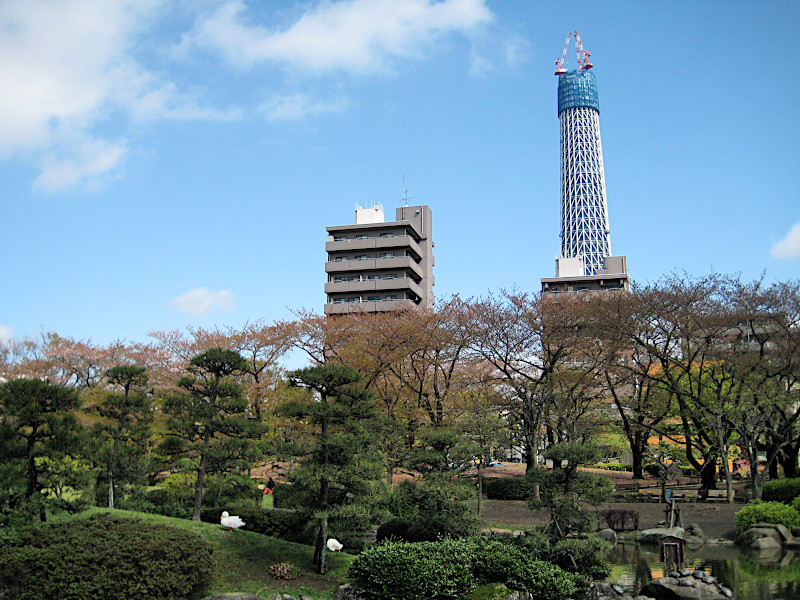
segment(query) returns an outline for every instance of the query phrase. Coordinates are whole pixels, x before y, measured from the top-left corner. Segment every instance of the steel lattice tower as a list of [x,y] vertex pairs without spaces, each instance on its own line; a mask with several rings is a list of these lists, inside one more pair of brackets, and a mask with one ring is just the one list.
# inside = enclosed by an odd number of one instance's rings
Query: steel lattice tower
[[561,256],[565,258],[583,257],[586,275],[595,275],[603,265],[603,259],[611,255],[610,234],[603,161],[599,123],[599,105],[596,81],[593,73],[588,70],[592,66],[588,61],[589,53],[582,50],[579,37],[575,31],[579,54],[578,69],[567,71],[558,60],[558,112],[560,123],[561,176]]

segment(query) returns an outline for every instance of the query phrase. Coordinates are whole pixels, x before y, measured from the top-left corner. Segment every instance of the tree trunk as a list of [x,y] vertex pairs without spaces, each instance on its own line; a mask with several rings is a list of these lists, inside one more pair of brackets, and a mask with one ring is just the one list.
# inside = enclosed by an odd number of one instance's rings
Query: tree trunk
[[200,516],[202,503],[202,499],[204,487],[204,482],[207,460],[207,456],[210,445],[210,431],[207,429],[204,436],[204,442],[199,465],[197,472],[197,478],[195,490],[195,500],[192,518],[193,521],[200,521]]
[[482,488],[483,480],[482,473],[483,461],[479,459],[478,464],[478,487],[477,510],[477,514],[480,516],[482,512]]
[[712,489],[716,489],[716,461],[710,461],[705,462],[700,470],[701,486],[702,488],[707,490]]
[[[783,447],[778,455],[778,460],[772,463],[776,465],[774,477],[777,477],[777,462],[780,462],[780,466],[782,467],[786,478],[793,478],[798,476],[798,454],[800,454],[800,444],[796,443],[791,443]],[[772,471],[770,471],[770,476],[773,477]],[[772,469],[772,465],[770,465],[770,469]]]
[[631,444],[632,462],[633,479],[644,479],[643,465],[644,457],[644,449],[640,443],[638,438],[635,438],[635,443]]
[[110,454],[107,475],[109,484],[108,499],[108,509],[114,509],[114,470],[115,458],[119,440],[117,436],[115,435]]
[[531,473],[536,466],[535,460],[536,460],[535,452],[530,443],[527,440],[525,443],[526,465],[526,474]]
[[328,525],[328,517],[327,513],[323,513],[319,520],[319,533],[316,544],[315,553],[315,562],[318,574],[327,574],[327,549]]

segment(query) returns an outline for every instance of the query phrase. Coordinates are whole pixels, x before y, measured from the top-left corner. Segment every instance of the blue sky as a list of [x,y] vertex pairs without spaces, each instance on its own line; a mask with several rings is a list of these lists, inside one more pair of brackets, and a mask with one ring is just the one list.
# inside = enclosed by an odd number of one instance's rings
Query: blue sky
[[47,331],[104,344],[117,339],[145,342],[148,330],[223,325],[291,318],[291,309],[323,310],[325,226],[353,223],[355,204],[382,203],[390,216],[400,204],[404,177],[410,204],[429,204],[434,216],[436,295],[478,296],[504,288],[538,291],[540,278],[553,276],[559,244],[559,140],[554,69],[568,31],[579,30],[597,76],[613,253],[626,255],[632,279],[646,283],[672,271],[738,273],[747,279],[785,280],[800,277],[800,51],[798,2],[610,2],[548,3],[495,0],[341,0],[337,1],[123,0],[7,0],[0,5],[0,202],[2,207],[0,339],[21,338]]

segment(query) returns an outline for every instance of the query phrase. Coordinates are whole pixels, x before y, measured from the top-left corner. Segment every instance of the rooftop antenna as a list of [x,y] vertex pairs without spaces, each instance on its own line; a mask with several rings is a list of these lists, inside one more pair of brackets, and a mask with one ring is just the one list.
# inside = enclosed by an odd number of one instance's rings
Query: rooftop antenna
[[402,193],[401,200],[402,204],[404,207],[408,205],[408,200],[410,199],[414,199],[414,197],[409,198],[408,195],[408,190],[406,189],[404,176],[403,174],[402,181]]

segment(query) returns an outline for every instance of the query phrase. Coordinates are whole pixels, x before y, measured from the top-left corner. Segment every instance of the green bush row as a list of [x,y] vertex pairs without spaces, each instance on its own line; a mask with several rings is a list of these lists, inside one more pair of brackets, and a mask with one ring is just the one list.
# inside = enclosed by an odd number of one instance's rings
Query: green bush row
[[178,600],[199,598],[211,580],[214,572],[213,551],[210,545],[197,535],[165,526],[148,525],[137,519],[98,514],[88,518],[78,518],[65,523],[43,524],[0,531],[0,597],[21,600],[50,600],[54,598],[72,598],[84,600]]
[[201,511],[201,521],[209,523],[219,523],[222,511],[240,516],[245,523],[245,528],[250,531],[289,541],[307,544],[313,544],[313,532],[309,532],[305,526],[307,519],[299,513],[286,510],[273,510],[252,506],[230,506],[226,507],[204,507]]
[[587,465],[588,468],[593,468],[606,470],[618,472],[622,471],[625,472],[633,471],[633,465],[628,464],[614,463],[597,463],[593,464]]
[[762,491],[762,499],[765,501],[776,501],[788,504],[792,502],[794,498],[800,496],[800,478],[789,478],[785,479],[778,479],[765,482]]
[[484,491],[488,499],[507,500],[526,500],[532,495],[534,483],[530,479],[522,477],[514,478],[489,478],[484,481]]
[[737,535],[746,532],[754,523],[765,523],[782,524],[789,528],[800,526],[800,512],[791,506],[783,503],[774,501],[766,502],[759,500],[754,500],[749,503],[740,511],[736,513],[736,531]]
[[568,572],[554,564],[536,559],[521,546],[490,537],[472,537],[434,542],[409,543],[405,542],[388,542],[375,545],[359,555],[350,567],[350,576],[357,580],[365,598],[387,600],[427,600],[433,598],[444,600],[461,598],[479,586],[494,582],[503,583],[513,589],[528,591],[535,600],[564,600],[574,597],[585,581],[579,575]]

